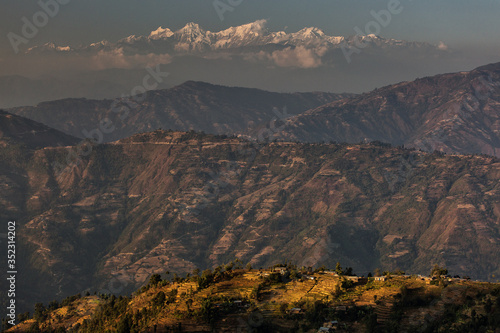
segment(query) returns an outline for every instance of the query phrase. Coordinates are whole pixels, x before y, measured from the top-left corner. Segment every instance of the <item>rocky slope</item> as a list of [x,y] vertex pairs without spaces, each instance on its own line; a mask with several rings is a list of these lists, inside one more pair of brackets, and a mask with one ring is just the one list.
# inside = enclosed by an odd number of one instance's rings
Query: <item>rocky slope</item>
[[493,157],[465,156],[444,156],[369,144],[352,146],[329,144],[271,143],[259,145],[237,139],[193,133],[156,131],[109,144],[96,146],[76,164],[61,173],[53,165],[64,164],[71,153],[68,148],[47,148],[25,153],[3,161],[2,178],[7,190],[0,193],[3,212],[6,208],[19,223],[18,234],[24,274],[20,278],[20,299],[27,301],[46,300],[88,289],[119,293],[133,290],[155,272],[184,272],[220,264],[236,257],[257,267],[286,259],[307,266],[326,264],[332,267],[339,260],[362,274],[379,267],[383,269],[399,268],[414,273],[426,273],[434,262],[445,266],[454,274],[467,274],[474,278],[488,279],[500,273],[497,259],[500,249],[499,162]]
[[218,86],[206,83],[189,81],[179,86],[165,90],[150,91],[142,98],[127,98],[111,100],[68,99],[41,103],[34,107],[21,107],[9,109],[10,112],[38,121],[77,137],[85,137],[83,131],[91,132],[100,128],[101,121],[108,118],[112,125],[103,135],[103,141],[108,142],[127,137],[136,133],[154,130],[159,128],[185,131],[192,130],[218,134],[244,133],[259,126],[269,124],[273,118],[277,117],[273,109],[279,109],[279,114],[286,117],[298,114],[326,103],[353,95],[349,94],[317,93],[275,93],[254,89]]
[[356,143],[366,140],[375,140],[422,149],[428,151],[438,150],[450,153],[482,153],[500,156],[500,62],[478,68],[472,71],[440,75],[392,85],[344,100],[330,103],[289,120],[287,126],[281,133],[283,138],[310,142],[331,141]]

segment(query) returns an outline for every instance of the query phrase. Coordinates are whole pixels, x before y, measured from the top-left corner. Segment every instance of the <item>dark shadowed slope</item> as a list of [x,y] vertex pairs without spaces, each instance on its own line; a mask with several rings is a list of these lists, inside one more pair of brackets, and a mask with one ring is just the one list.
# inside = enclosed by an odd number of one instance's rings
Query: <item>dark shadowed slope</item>
[[4,146],[12,144],[20,144],[32,149],[53,146],[67,146],[76,144],[78,139],[37,122],[0,110],[0,145]]
[[112,122],[112,128],[102,135],[105,142],[117,140],[141,132],[151,131],[159,128],[186,131],[193,130],[219,134],[244,133],[263,124],[267,124],[276,116],[272,109],[277,108],[282,115],[285,106],[289,115],[296,115],[329,102],[353,95],[349,94],[317,93],[274,93],[255,89],[219,86],[201,82],[189,81],[179,86],[165,90],[148,91],[141,99],[106,100],[68,99],[41,103],[34,107],[22,107],[10,109],[10,112],[38,121],[69,134],[79,137],[84,137],[83,131],[91,132],[100,127],[100,122],[106,118]]
[[403,82],[322,106],[291,119],[282,133],[283,138],[310,142],[331,141],[356,143],[365,140],[378,140],[396,145],[404,145],[430,151],[437,150],[453,153],[483,153],[500,156],[500,63],[479,67],[473,71],[440,75],[419,79],[412,82]]

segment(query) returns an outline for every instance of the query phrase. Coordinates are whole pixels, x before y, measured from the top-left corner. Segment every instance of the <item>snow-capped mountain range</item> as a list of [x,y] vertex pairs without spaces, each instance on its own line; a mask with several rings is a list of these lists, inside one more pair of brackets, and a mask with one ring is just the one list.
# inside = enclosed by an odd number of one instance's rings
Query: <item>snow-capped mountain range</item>
[[340,36],[328,36],[320,28],[308,27],[294,33],[287,33],[283,31],[271,32],[266,27],[267,20],[259,20],[248,24],[230,28],[217,32],[213,32],[205,30],[195,23],[190,23],[176,31],[161,27],[153,31],[147,36],[140,36],[132,35],[113,43],[106,40],[81,47],[73,48],[66,46],[58,46],[52,43],[30,48],[26,53],[34,53],[50,51],[61,52],[91,52],[110,52],[116,50],[122,50],[127,54],[168,54],[204,53],[212,51],[244,51],[250,47],[255,51],[258,47],[268,51],[301,48],[313,51],[317,56],[321,57],[331,50],[353,47],[359,47],[360,43],[365,48],[415,48],[419,49],[444,50],[443,44],[435,45],[423,42],[412,42],[400,40],[383,38],[373,35],[344,37]]
[[[34,103],[45,100],[66,97],[111,98],[129,91],[144,78],[145,69],[162,65],[161,70],[171,74],[162,84],[164,89],[191,80],[231,86],[249,87],[281,92],[305,91],[362,92],[396,82],[411,80],[425,75],[462,70],[466,67],[459,52],[448,50],[444,42],[437,45],[424,42],[416,42],[386,38],[374,35],[358,36],[331,36],[317,27],[307,27],[295,32],[268,30],[266,20],[259,20],[254,22],[217,31],[209,31],[194,23],[189,23],[177,30],[166,27],[159,27],[150,32],[128,36],[117,41],[105,40],[83,45],[50,43],[33,47],[27,51],[26,62],[52,64],[40,70],[43,75],[38,82],[32,82],[33,92],[26,94],[26,83],[15,85],[11,81],[22,82],[17,79],[0,78],[0,85],[5,93],[0,100],[10,107]],[[56,77],[61,83],[56,85],[45,77]],[[26,95],[39,97],[27,102]]]

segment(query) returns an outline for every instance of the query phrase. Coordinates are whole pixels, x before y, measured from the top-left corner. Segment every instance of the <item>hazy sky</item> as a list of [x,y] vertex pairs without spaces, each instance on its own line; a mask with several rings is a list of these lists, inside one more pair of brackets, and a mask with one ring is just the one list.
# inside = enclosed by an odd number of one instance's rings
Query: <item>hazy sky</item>
[[[231,1],[235,3],[242,2],[231,12],[226,12],[222,22],[215,11],[212,0],[63,0],[70,3],[61,6],[58,14],[29,41],[25,48],[51,41],[61,45],[72,45],[85,44],[105,39],[114,41],[132,34],[146,34],[160,26],[177,29],[192,21],[196,22],[206,29],[213,31],[261,19],[267,19],[269,28],[276,30],[286,29],[289,33],[307,26],[317,26],[330,35],[353,35],[355,26],[362,27],[371,20],[370,10],[378,11],[387,7],[388,3],[395,0],[259,0],[219,0],[224,2]],[[500,47],[500,0],[400,0],[404,11],[392,19],[391,23],[379,34],[384,37],[437,43],[442,40],[448,45],[457,47],[465,45],[496,50]],[[0,6],[0,57],[7,57],[13,54],[7,36],[8,31],[20,34],[23,24],[22,17],[27,17],[31,22],[34,14],[41,9],[36,0],[2,0]],[[40,0],[46,2],[55,0]]]
[[[318,27],[331,36],[354,36],[356,26],[368,35],[365,25],[374,20],[373,14],[395,5],[400,10],[381,29],[379,36],[410,41],[425,42],[442,46],[450,53],[450,58],[435,58],[431,55],[420,57],[414,53],[379,59],[366,57],[351,66],[342,60],[338,65],[307,69],[278,67],[268,71],[266,62],[254,68],[247,61],[243,64],[202,60],[176,59],[168,69],[172,74],[168,82],[171,86],[189,80],[198,80],[219,84],[252,87],[276,91],[310,91],[361,92],[385,85],[430,75],[469,70],[485,64],[500,61],[500,0],[268,0],[0,0],[0,83],[6,100],[13,96],[14,100],[2,105],[23,105],[37,102],[24,100],[26,95],[38,96],[38,100],[84,96],[115,97],[117,89],[123,90],[126,85],[135,82],[149,63],[134,63],[137,59],[132,56],[133,64],[129,66],[122,54],[98,55],[90,60],[89,56],[41,54],[22,55],[29,48],[51,42],[59,46],[79,47],[103,40],[114,42],[131,35],[147,35],[161,26],[175,31],[190,22],[197,22],[204,30],[216,31],[264,19],[270,31],[296,32],[305,27]],[[19,44],[19,53],[15,54],[8,37],[13,34],[23,36],[23,28],[27,23],[49,17],[42,12],[42,6],[54,10],[54,3],[58,3],[58,9],[36,33],[26,38],[24,44]],[[13,85],[11,75],[21,75],[35,80],[55,77],[74,84],[48,85],[42,82],[26,92],[26,84]],[[213,3],[225,4],[231,10],[225,12],[222,21]],[[117,72],[115,68],[131,68],[135,66],[139,72]],[[84,79],[90,92],[80,87]],[[235,77],[234,72],[243,70],[246,73]],[[170,61],[154,60],[166,65]],[[101,89],[99,82],[107,83]],[[115,65],[123,62],[128,66]]]

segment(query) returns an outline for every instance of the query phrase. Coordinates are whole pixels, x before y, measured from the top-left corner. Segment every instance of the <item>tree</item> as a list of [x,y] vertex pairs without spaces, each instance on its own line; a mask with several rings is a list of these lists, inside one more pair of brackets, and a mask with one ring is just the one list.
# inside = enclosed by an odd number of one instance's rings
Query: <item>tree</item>
[[160,274],[153,274],[150,278],[148,285],[153,286],[155,286],[162,281]]
[[117,328],[117,332],[122,333],[128,333],[131,331],[132,323],[132,318],[130,314],[125,314],[121,319],[119,323]]
[[28,312],[24,312],[26,313],[22,313],[17,316],[18,318],[18,322],[20,323],[26,320],[30,319],[30,313]]
[[232,271],[233,267],[234,267],[234,263],[232,262],[229,263],[225,265],[225,270],[229,272]]
[[166,296],[164,292],[163,291],[159,291],[155,297],[154,297],[152,301],[154,306],[159,307],[163,306],[166,300]]
[[493,302],[492,302],[490,297],[488,297],[484,305],[484,309],[487,314],[491,312],[493,306]]
[[48,309],[51,311],[58,309],[60,306],[57,300],[54,300],[50,302],[48,306]]
[[198,280],[198,287],[201,289],[203,289],[209,286],[214,280],[214,276],[212,273],[210,269],[208,269],[203,271],[201,277],[198,277],[197,282]]
[[249,271],[253,270],[252,269],[252,267],[251,263],[249,263],[246,265],[246,269]]
[[182,279],[183,278],[181,278],[175,273],[174,272],[173,278],[173,282],[180,283]]
[[341,266],[339,261],[338,263],[337,261],[335,271],[338,275],[342,275],[343,271]]
[[352,267],[348,267],[343,271],[343,275],[349,276],[353,276],[354,275]]
[[215,318],[215,313],[213,310],[212,305],[212,301],[209,297],[203,301],[201,305],[201,309],[199,311],[201,319],[202,317],[207,323],[212,323]]
[[448,270],[446,268],[442,267],[438,266],[440,265],[435,264],[431,271],[431,276],[437,276],[446,275],[448,274]]
[[348,289],[353,287],[354,286],[354,282],[351,280],[344,278],[343,279],[341,282],[341,287],[344,289]]
[[193,303],[193,299],[190,298],[186,300],[187,311],[189,312],[192,310],[190,310]]
[[43,303],[36,303],[35,305],[34,314],[33,318],[37,321],[41,322],[42,321],[45,319],[46,313],[46,309]]

